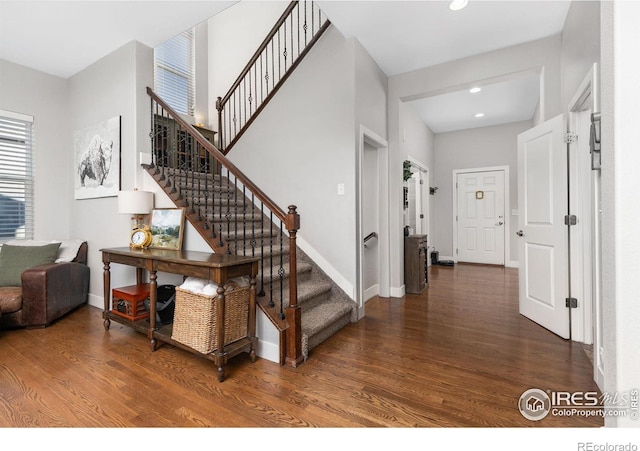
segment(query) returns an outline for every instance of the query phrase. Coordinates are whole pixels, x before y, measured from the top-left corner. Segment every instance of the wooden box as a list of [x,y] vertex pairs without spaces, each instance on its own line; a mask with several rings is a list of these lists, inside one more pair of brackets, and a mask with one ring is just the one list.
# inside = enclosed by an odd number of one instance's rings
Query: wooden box
[[150,284],[139,284],[112,289],[112,313],[134,321],[147,318],[149,314],[144,305],[145,300],[150,297]]

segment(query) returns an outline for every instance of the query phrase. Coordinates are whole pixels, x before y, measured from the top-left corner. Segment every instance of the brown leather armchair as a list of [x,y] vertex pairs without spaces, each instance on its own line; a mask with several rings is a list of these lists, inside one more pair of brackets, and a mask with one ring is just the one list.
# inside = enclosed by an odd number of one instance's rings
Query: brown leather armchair
[[41,328],[48,326],[54,321],[82,304],[87,302],[89,285],[89,268],[87,264],[87,243],[83,242],[78,249],[76,256],[71,262],[63,262],[46,264],[33,267],[23,271],[21,277],[22,287],[0,287],[0,328],[16,327]]

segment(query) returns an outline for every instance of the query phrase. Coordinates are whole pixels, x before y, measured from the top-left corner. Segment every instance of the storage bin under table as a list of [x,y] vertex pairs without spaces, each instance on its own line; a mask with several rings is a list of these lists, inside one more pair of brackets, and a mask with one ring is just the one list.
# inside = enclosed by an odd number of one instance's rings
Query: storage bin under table
[[148,318],[149,314],[144,305],[145,300],[149,298],[150,292],[150,285],[147,283],[115,288],[112,291],[112,313],[133,321]]
[[[218,295],[209,296],[189,291],[176,286],[176,303],[173,322],[172,339],[204,354],[209,354],[219,349],[218,336],[218,310],[219,306]],[[250,292],[249,287],[241,288],[234,282],[230,282],[225,287],[224,338],[224,346],[228,345],[248,336],[248,321]]]

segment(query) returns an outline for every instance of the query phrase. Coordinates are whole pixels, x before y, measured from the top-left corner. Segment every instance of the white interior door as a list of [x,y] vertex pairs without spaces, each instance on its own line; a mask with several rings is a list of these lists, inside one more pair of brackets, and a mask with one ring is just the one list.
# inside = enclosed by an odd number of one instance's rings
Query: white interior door
[[567,146],[564,142],[566,120],[564,116],[558,116],[518,136],[518,162],[519,246],[519,303],[520,313],[551,331],[564,338],[569,338],[569,314],[565,304],[568,291],[568,269],[567,236],[564,218],[567,213],[568,188],[567,183]]
[[505,175],[503,170],[482,172],[466,172],[458,173],[456,178],[457,194],[457,260],[463,262],[504,265],[505,261],[505,193]]

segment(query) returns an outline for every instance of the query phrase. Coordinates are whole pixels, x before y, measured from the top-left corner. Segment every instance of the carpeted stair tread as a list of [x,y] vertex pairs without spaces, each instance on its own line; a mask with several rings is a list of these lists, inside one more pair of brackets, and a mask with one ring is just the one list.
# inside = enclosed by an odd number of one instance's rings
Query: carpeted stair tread
[[[298,281],[297,293],[298,297],[298,304],[303,310],[303,312],[313,307],[316,302],[319,302],[329,297],[332,289],[332,284],[327,281],[316,281],[312,279],[302,281]],[[288,283],[285,283],[282,298],[283,299],[285,308],[289,306],[289,290]],[[280,299],[279,289],[274,290],[274,298]]]
[[350,315],[354,306],[353,303],[338,299],[331,299],[326,302],[319,304],[305,313],[302,318],[302,331],[310,337],[314,335],[323,329],[329,324],[342,317]]
[[216,212],[207,216],[209,221],[217,223],[222,222],[224,223],[229,222],[231,223],[230,230],[235,231],[237,226],[238,230],[242,229],[242,222],[259,222],[263,220],[263,216],[258,213],[249,214],[233,212]]
[[[270,267],[268,266],[265,268],[264,275],[264,281],[265,285],[271,282],[272,278],[277,284],[280,279],[278,273],[280,267],[279,264]],[[299,276],[305,273],[311,272],[313,268],[310,264],[302,262],[298,262],[296,269],[296,274]],[[287,279],[289,275],[289,264],[283,266],[284,273],[282,278]],[[259,272],[257,280],[260,282],[262,279],[262,274]],[[284,283],[288,283],[286,279]],[[268,265],[268,262],[264,263]]]
[[331,336],[350,323],[350,319],[353,315],[353,311],[355,308],[355,303],[339,299],[330,299],[303,313],[302,318],[302,355],[305,360],[307,359],[310,351]]
[[[256,239],[257,245],[261,244],[261,239],[262,237],[262,242],[266,242],[270,237],[274,237],[279,235],[279,231],[277,229],[261,228],[254,226],[253,231],[250,225],[244,229],[240,228],[236,231],[235,229],[231,230],[228,234],[223,230],[223,238],[228,241],[242,241],[246,242],[248,246],[252,237]],[[247,238],[242,238],[245,231],[249,234]]]

